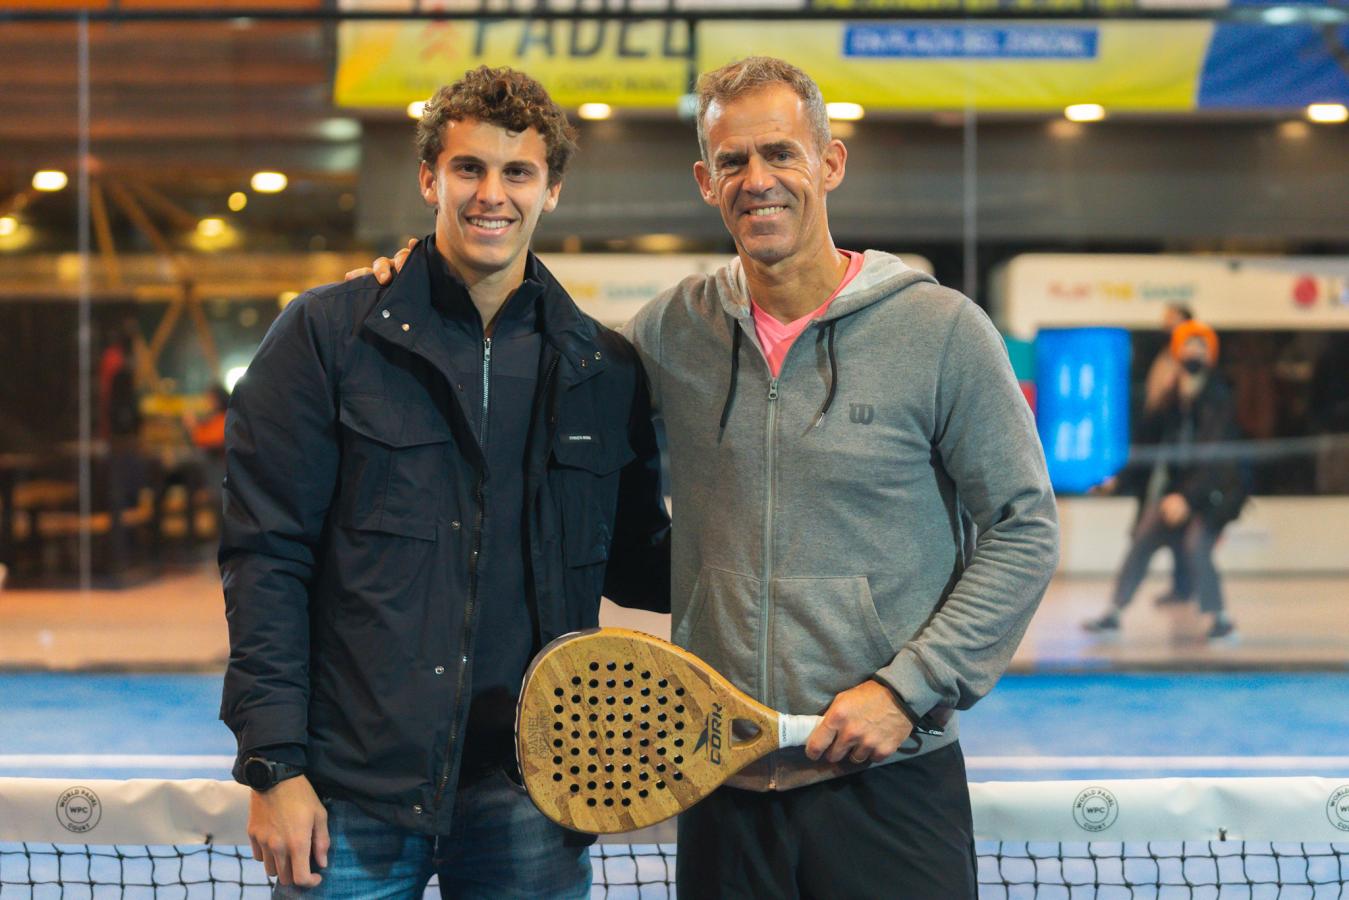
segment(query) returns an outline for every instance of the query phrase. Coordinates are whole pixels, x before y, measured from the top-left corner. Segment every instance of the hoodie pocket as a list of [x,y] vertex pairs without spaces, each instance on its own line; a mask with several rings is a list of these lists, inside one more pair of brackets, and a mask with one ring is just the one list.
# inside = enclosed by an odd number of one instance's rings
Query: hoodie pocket
[[891,661],[897,652],[884,633],[866,576],[809,578],[782,578],[773,580],[770,657],[773,668],[772,704],[781,711],[799,714],[821,713],[838,693],[862,683]]
[[757,674],[760,596],[761,580],[710,567],[703,567],[699,572],[687,608],[674,624],[672,637],[675,643],[703,659],[740,689],[754,696],[760,696]]

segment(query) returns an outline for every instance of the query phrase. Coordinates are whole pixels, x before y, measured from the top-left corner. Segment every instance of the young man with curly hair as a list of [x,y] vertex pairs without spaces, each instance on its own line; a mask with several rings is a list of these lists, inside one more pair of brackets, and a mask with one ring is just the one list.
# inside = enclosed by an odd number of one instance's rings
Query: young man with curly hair
[[249,828],[254,854],[278,880],[276,896],[418,897],[434,872],[446,897],[585,897],[590,891],[589,839],[558,827],[537,812],[517,780],[512,739],[515,700],[524,670],[537,649],[561,633],[596,625],[600,595],[649,609],[668,610],[669,544],[647,386],[633,347],[582,313],[528,248],[539,217],[555,207],[575,138],[566,118],[538,83],[516,71],[482,67],[435,94],[418,126],[420,192],[435,212],[435,226],[387,287],[370,277],[312,289],[283,310],[235,391],[228,418],[224,524],[220,557],[231,643],[221,714],[239,739],[235,777],[253,788]]

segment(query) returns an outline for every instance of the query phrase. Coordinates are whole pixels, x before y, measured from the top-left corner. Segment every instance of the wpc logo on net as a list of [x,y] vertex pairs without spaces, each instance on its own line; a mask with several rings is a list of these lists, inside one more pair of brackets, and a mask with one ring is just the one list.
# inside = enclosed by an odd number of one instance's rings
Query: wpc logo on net
[[1118,816],[1118,803],[1115,797],[1109,790],[1099,787],[1089,787],[1078,794],[1073,803],[1073,815],[1077,824],[1086,831],[1093,832],[1103,831],[1113,825]]
[[56,805],[56,813],[59,823],[70,832],[81,834],[91,831],[97,826],[101,818],[101,804],[96,794],[88,788],[78,786],[70,788],[61,794]]
[[1329,797],[1326,808],[1327,817],[1332,825],[1340,830],[1349,832],[1349,785],[1343,785],[1336,789]]

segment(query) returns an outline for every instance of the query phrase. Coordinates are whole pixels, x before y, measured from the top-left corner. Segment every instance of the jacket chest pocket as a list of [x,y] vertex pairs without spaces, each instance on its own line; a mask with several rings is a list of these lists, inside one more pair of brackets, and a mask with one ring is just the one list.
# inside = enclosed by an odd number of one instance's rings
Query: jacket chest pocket
[[433,540],[450,471],[446,452],[452,436],[449,425],[439,411],[428,405],[392,401],[381,395],[343,395],[339,412],[343,451],[341,487],[338,502],[338,523],[344,526],[362,530],[380,531],[423,540]]
[[616,509],[621,468],[637,456],[622,433],[616,429],[604,434],[597,428],[562,427],[555,437],[552,449],[552,477],[557,485],[562,507],[563,542],[565,563],[572,567],[592,565],[607,562],[612,535],[612,525]]

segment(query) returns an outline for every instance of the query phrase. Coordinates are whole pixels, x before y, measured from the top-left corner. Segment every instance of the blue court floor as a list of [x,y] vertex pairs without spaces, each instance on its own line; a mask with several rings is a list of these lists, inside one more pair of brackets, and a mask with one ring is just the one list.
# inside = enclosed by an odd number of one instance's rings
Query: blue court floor
[[[961,718],[961,737],[972,781],[1227,775],[1349,775],[1349,673],[1329,673],[1043,674],[1006,676],[993,693]],[[218,719],[219,675],[0,673],[0,776],[115,778],[227,777],[234,739]]]

